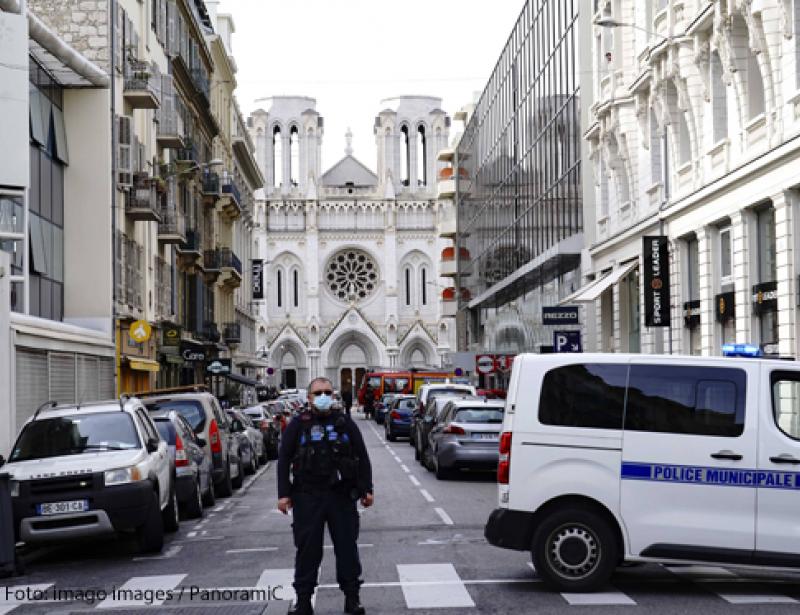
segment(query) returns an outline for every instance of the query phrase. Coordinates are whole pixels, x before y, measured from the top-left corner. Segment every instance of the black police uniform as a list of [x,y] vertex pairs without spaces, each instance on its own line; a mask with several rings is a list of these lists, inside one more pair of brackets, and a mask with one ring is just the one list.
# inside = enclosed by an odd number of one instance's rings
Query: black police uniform
[[357,594],[361,583],[361,567],[357,545],[359,517],[355,502],[373,489],[371,466],[361,433],[350,417],[335,411],[325,415],[305,411],[290,422],[282,436],[277,469],[279,498],[291,497],[293,506],[293,529],[296,553],[294,588],[298,596],[312,594],[318,582],[318,571],[323,555],[324,526],[327,522],[335,553],[337,582],[346,595]]

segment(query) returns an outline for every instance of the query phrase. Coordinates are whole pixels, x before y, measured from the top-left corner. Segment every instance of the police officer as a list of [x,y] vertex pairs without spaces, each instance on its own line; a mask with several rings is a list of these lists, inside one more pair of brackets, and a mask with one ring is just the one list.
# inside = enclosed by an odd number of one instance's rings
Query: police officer
[[315,378],[308,386],[308,408],[293,419],[282,435],[278,463],[279,510],[285,514],[293,510],[293,530],[296,553],[294,587],[298,599],[288,615],[313,615],[311,598],[318,581],[318,570],[322,560],[324,528],[327,523],[335,551],[337,581],[345,596],[344,613],[360,615],[366,612],[359,599],[361,567],[358,550],[359,516],[355,503],[359,498],[364,508],[373,505],[372,466],[361,434],[353,420],[333,407],[333,385],[327,378]]

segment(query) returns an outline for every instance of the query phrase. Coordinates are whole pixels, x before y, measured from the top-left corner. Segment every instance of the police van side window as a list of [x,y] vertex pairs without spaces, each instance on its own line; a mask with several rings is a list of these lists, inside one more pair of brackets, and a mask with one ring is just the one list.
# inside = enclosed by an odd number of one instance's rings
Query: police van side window
[[745,410],[746,376],[744,371],[738,369],[689,366],[631,365],[625,417],[625,430],[727,437],[736,437],[742,434],[744,428]]
[[800,372],[786,371],[777,371],[771,373],[771,380],[773,415],[779,429],[791,438],[800,440]]
[[539,422],[548,425],[608,429],[622,429],[623,413],[628,366],[619,364],[576,364],[553,369],[545,375],[542,386],[539,405]]

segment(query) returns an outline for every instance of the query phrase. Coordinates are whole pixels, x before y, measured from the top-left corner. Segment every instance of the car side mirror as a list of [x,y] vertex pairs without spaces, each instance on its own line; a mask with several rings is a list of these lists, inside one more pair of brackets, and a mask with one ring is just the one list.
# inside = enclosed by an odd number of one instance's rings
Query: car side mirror
[[197,437],[196,440],[196,442],[199,446],[204,447],[207,445],[207,441],[203,438]]
[[148,452],[152,453],[157,451],[158,449],[159,442],[160,441],[155,438],[149,438],[146,443],[146,448]]

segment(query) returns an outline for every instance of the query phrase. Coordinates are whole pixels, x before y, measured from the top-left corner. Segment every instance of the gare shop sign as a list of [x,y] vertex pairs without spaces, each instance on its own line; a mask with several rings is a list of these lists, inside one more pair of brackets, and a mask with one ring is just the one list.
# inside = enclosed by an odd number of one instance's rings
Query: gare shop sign
[[185,362],[190,363],[200,363],[205,362],[206,358],[205,348],[201,345],[187,342],[182,342],[180,348],[181,355]]

